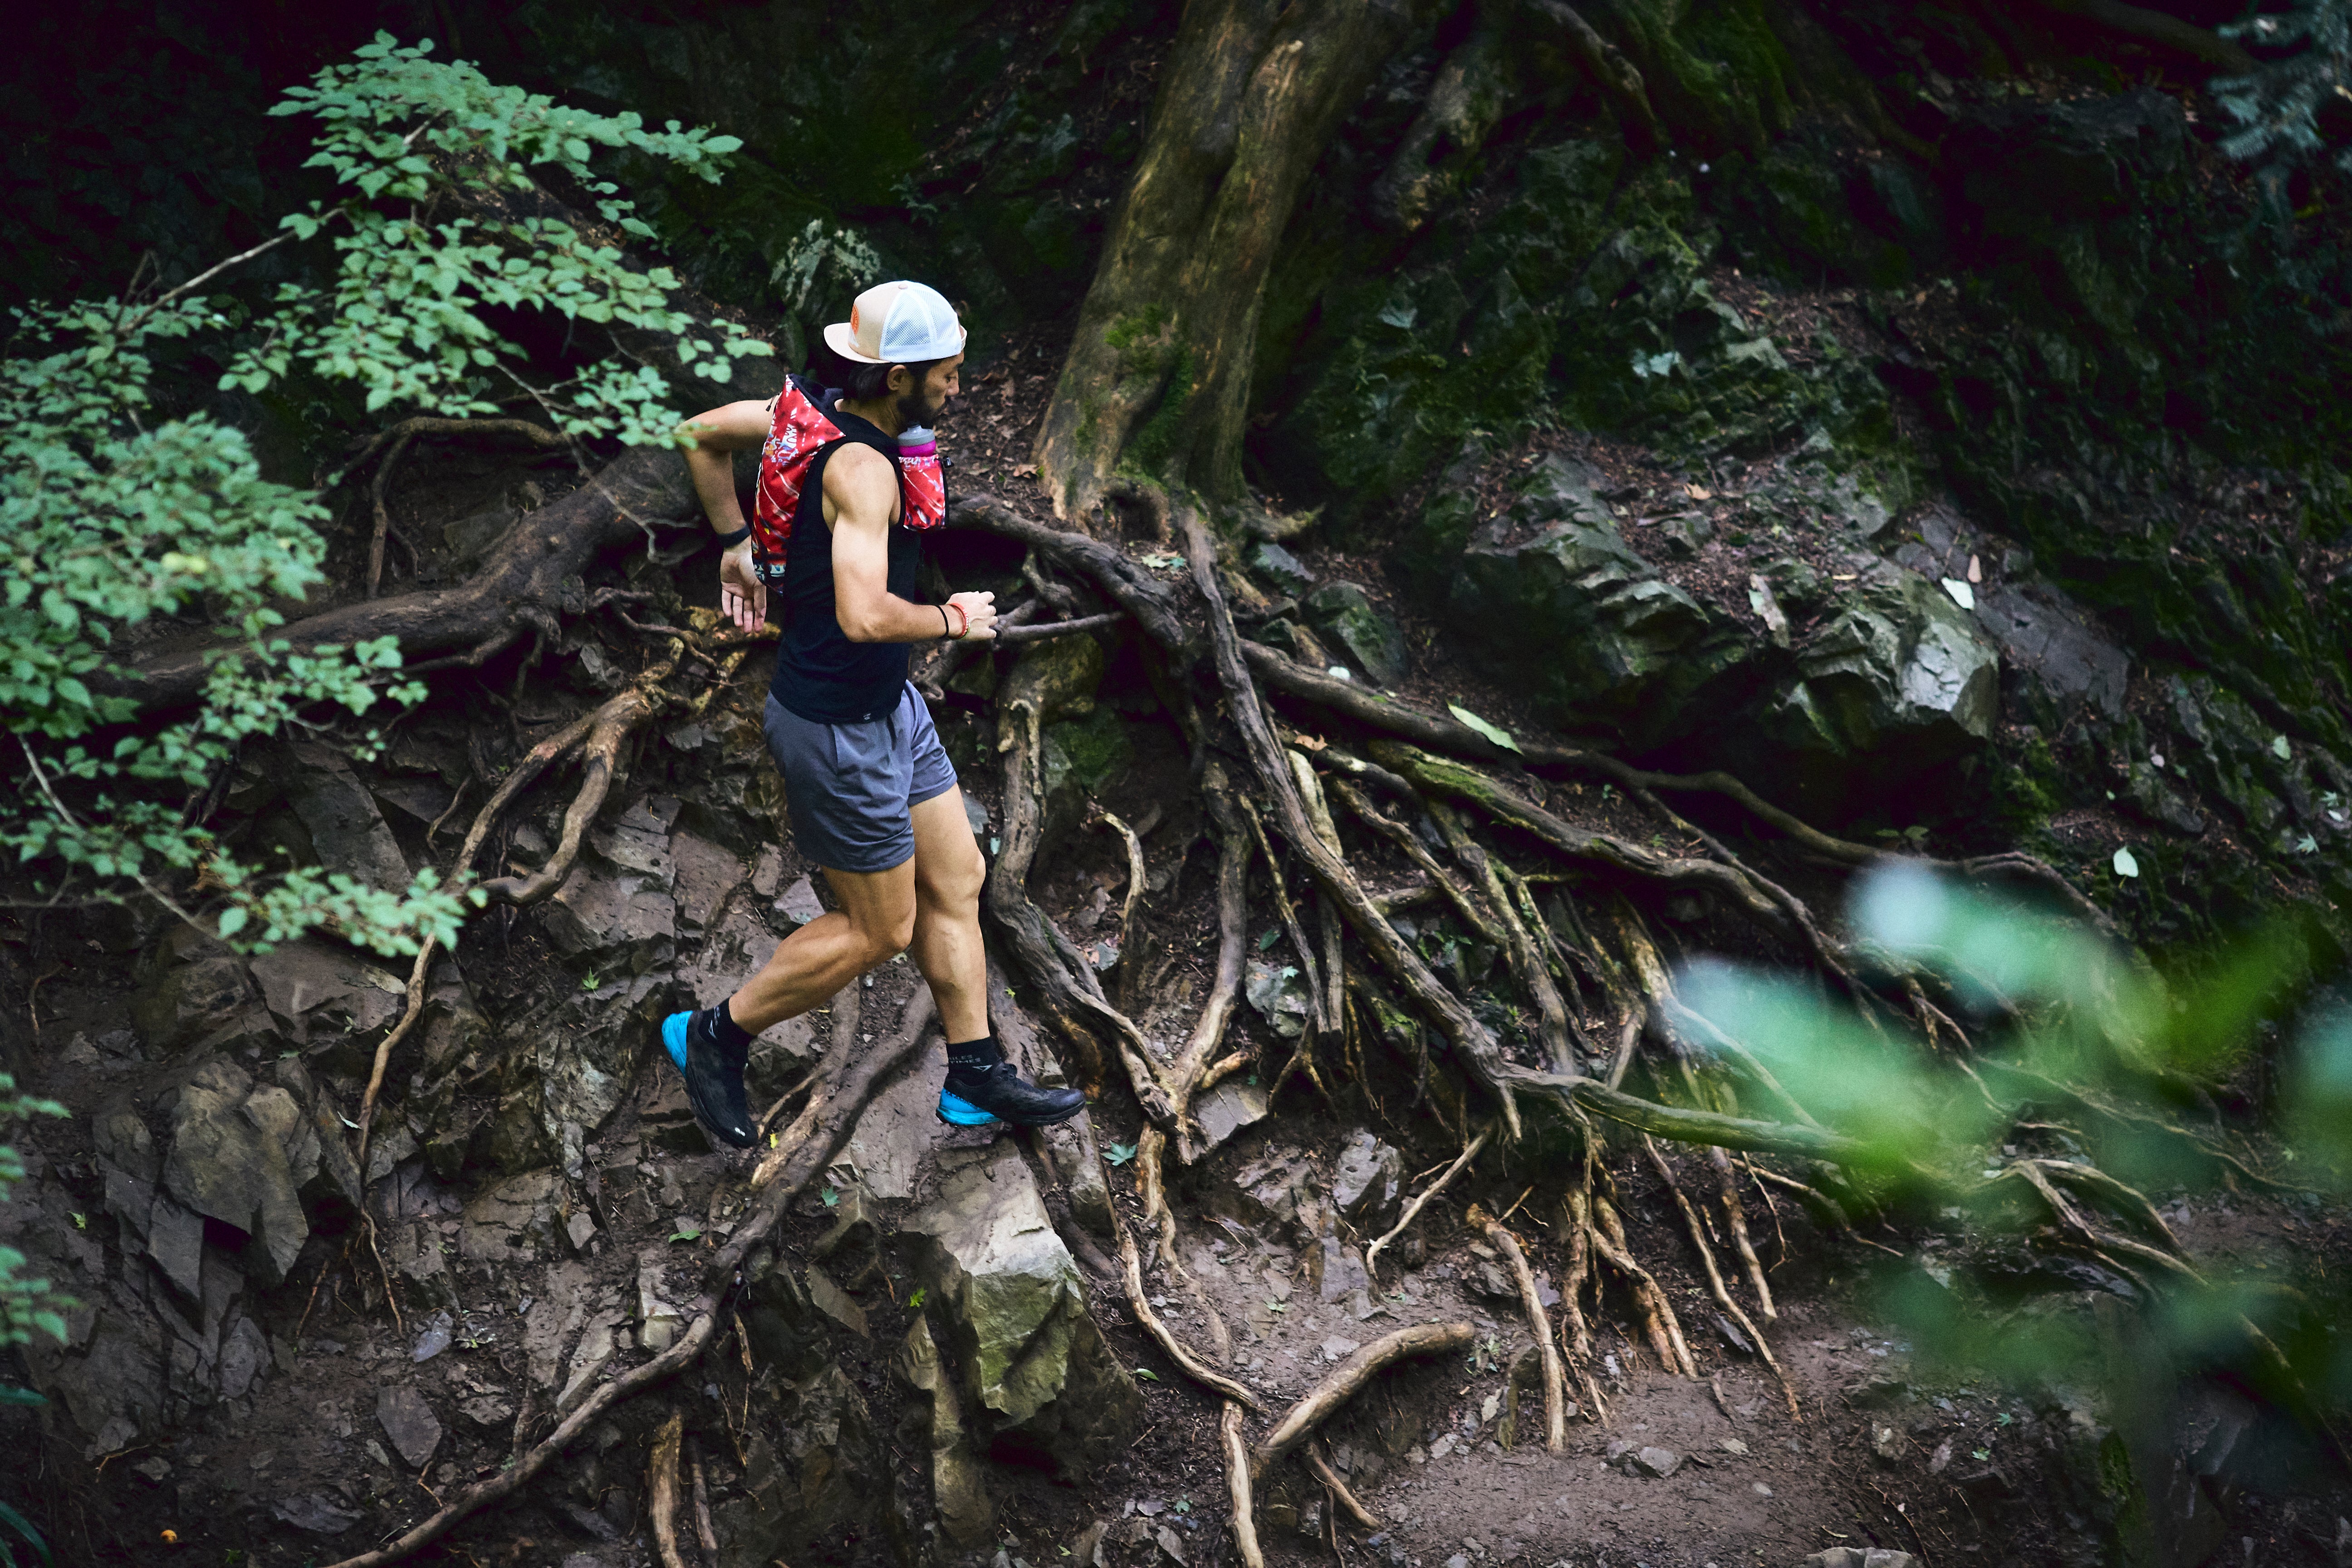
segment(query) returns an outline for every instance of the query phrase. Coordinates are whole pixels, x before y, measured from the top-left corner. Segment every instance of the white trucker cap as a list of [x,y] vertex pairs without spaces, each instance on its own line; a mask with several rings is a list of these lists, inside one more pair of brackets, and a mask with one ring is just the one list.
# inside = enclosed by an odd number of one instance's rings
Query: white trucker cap
[[962,352],[967,335],[951,306],[937,290],[918,282],[900,280],[876,285],[856,298],[848,322],[828,324],[824,331],[824,341],[835,353],[852,362],[878,364],[912,364],[949,358]]

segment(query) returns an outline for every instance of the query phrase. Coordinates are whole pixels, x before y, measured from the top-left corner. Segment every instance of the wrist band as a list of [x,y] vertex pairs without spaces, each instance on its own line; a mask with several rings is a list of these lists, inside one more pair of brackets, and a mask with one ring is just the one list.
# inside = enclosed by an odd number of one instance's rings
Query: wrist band
[[719,534],[717,541],[722,549],[731,548],[739,544],[751,536],[752,530],[751,525],[747,524],[741,528],[732,532]]
[[959,641],[968,636],[970,627],[970,618],[968,613],[961,606],[950,605],[943,607],[954,609],[958,622],[958,628],[953,635]]
[[944,640],[954,640],[954,634],[947,611],[947,606],[943,604],[938,606],[941,611],[943,630],[942,635]]

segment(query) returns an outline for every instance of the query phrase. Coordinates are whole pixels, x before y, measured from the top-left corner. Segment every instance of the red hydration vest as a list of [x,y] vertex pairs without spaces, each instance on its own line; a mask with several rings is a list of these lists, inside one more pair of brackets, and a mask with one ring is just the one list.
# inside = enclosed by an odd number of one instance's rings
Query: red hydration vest
[[[755,559],[764,574],[782,572],[795,517],[808,474],[819,454],[848,438],[826,413],[806,382],[793,375],[772,404],[772,428],[762,447],[752,523]],[[944,476],[935,443],[900,447],[897,456],[901,489],[901,525],[919,531],[936,529],[946,521]]]

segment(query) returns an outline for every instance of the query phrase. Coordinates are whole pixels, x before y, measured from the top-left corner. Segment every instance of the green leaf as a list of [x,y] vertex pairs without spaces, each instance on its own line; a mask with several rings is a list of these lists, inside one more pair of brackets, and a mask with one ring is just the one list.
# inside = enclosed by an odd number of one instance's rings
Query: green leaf
[[821,1190],[819,1196],[824,1205],[829,1208],[837,1206],[840,1199],[840,1194],[837,1189],[828,1185]]
[[698,1228],[682,1228],[671,1233],[667,1238],[671,1242],[682,1242],[690,1243],[699,1240],[703,1233]]
[[45,1540],[29,1520],[5,1500],[0,1500],[0,1525],[15,1531],[32,1546],[43,1564],[52,1564],[54,1560]]
[[1270,928],[1261,933],[1257,941],[1257,948],[1261,952],[1270,951],[1280,939],[1281,934],[1278,928]]
[[926,1297],[926,1289],[919,1287],[910,1293],[907,1302],[908,1310],[919,1310],[923,1306]]
[[2112,860],[2113,868],[2117,875],[2126,878],[2137,878],[2139,874],[2138,863],[2128,848],[2120,847],[2115,851]]
[[1113,1142],[1105,1151],[1104,1156],[1108,1163],[1115,1167],[1126,1164],[1135,1157],[1138,1145],[1131,1143],[1120,1143]]
[[31,1389],[9,1384],[0,1384],[0,1405],[42,1406],[49,1403],[45,1396]]
[[1459,721],[1493,744],[1516,752],[1521,750],[1510,732],[1492,723],[1458,704],[1448,703],[1448,710]]
[[2274,736],[2271,745],[2272,752],[2280,759],[2286,760],[2291,759],[2292,750],[2288,738],[2283,733]]
[[1146,1367],[1139,1366],[1135,1369],[1135,1375],[1145,1381],[1156,1383],[1161,1381],[1155,1373]]

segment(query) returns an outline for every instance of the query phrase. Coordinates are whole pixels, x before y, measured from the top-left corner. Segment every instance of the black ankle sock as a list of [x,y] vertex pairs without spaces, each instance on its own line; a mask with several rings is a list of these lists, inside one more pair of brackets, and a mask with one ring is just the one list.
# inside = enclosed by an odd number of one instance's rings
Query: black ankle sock
[[961,1043],[950,1042],[948,1047],[949,1078],[952,1079],[974,1078],[1003,1061],[1003,1051],[992,1033],[973,1040]]
[[722,1002],[705,1011],[702,1016],[712,1037],[719,1043],[738,1050],[747,1049],[754,1037],[733,1020],[726,1001]]

